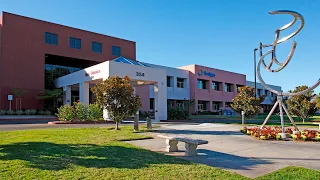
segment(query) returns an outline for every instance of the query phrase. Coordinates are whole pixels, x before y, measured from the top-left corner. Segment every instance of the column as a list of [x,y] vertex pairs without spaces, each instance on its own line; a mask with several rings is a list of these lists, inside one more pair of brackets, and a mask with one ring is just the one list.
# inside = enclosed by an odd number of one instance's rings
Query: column
[[80,102],[81,102],[88,105],[89,103],[89,83],[87,82],[81,82],[79,85],[79,94]]
[[166,84],[163,82],[157,82],[159,83],[155,83],[154,87],[155,109],[155,121],[166,120],[167,120],[167,93]]
[[172,77],[173,81],[172,79],[173,84],[172,88],[173,86],[173,91],[175,92],[177,88],[177,76],[174,76]]
[[71,105],[71,86],[64,86],[63,89],[64,93],[63,100],[63,104],[66,105],[66,104]]
[[211,111],[213,111],[213,107],[212,103],[214,102],[210,101],[208,102],[209,104],[209,111],[213,112]]

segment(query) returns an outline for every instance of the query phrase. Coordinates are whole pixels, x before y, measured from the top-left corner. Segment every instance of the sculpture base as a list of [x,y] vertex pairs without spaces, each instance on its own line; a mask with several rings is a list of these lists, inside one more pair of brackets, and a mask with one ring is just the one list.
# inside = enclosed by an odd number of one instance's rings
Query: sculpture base
[[289,138],[290,136],[290,134],[286,133],[279,133],[279,134],[281,137],[281,139],[285,140]]

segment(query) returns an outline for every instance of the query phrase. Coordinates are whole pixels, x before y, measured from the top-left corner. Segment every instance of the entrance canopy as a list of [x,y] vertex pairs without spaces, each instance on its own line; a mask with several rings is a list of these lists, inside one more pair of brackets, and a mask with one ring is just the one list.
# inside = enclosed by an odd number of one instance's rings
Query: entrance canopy
[[139,85],[146,85],[150,84],[154,85],[155,101],[155,120],[167,120],[167,96],[166,79],[167,75],[165,70],[156,68],[152,68],[144,63],[132,60],[123,57],[119,57],[113,60],[104,62],[87,68],[61,77],[55,80],[55,86],[58,88],[63,88],[65,92],[64,104],[71,104],[71,85],[79,85],[79,92],[80,102],[87,104],[89,104],[89,87],[93,85],[101,82],[111,76],[116,76],[123,77],[127,75],[130,79],[131,83],[134,88]]

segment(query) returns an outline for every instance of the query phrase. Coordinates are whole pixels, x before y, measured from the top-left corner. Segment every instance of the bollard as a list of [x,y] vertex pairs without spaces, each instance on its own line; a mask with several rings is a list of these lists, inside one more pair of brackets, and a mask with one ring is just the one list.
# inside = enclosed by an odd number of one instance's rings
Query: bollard
[[147,124],[147,129],[150,130],[152,129],[151,119],[148,117],[146,118]]
[[243,111],[241,111],[242,119],[242,124],[244,127],[245,123],[245,112]]
[[139,131],[139,112],[137,111],[134,115],[134,131]]

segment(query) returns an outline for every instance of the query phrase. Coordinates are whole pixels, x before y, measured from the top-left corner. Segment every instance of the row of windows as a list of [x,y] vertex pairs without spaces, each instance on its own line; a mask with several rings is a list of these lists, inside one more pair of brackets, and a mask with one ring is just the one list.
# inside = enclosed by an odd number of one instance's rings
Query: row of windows
[[[45,32],[45,43],[48,44],[54,45],[58,45],[58,35],[53,33],[47,32]],[[70,48],[77,49],[81,49],[81,39],[72,37],[71,36],[69,42]],[[101,53],[102,53],[102,43],[96,42],[92,42],[92,52]],[[121,48],[117,46],[112,46],[112,50],[111,51],[112,55],[117,56],[121,56]]]
[[257,95],[259,96],[263,95],[263,91],[264,91],[264,95],[274,97],[276,96],[274,93],[269,91],[269,90],[258,89],[257,91]]
[[[207,80],[198,79],[198,89],[209,89],[208,85],[209,83],[209,81]],[[211,87],[212,89],[217,91],[221,91],[222,87],[221,88],[222,84],[221,82],[212,81],[211,83]],[[225,93],[226,92],[233,92],[234,85],[233,84],[225,83],[223,88],[224,88]],[[236,85],[237,87],[237,89],[243,85]]]
[[[177,81],[177,87],[180,88],[185,88],[185,80],[187,79],[183,78],[179,78],[178,76]],[[167,77],[167,87],[173,87],[173,81],[172,83],[173,77],[169,76],[167,76]]]
[[[209,103],[211,102],[207,101],[203,101],[199,100],[198,103],[198,110],[201,111],[206,111],[210,110],[211,111],[209,108]],[[217,101],[212,101],[212,111],[217,111],[221,109],[223,105],[223,102]],[[225,108],[231,107],[231,103],[233,102],[225,102]]]

